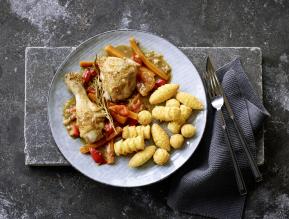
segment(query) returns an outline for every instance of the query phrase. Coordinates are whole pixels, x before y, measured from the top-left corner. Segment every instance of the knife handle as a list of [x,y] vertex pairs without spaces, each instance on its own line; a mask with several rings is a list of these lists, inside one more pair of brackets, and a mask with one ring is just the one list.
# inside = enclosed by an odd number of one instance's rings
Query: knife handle
[[231,157],[233,165],[235,176],[236,181],[240,195],[243,196],[247,194],[247,191],[245,183],[240,169],[232,146],[229,136],[229,134],[226,127],[226,123],[224,118],[222,110],[220,109],[218,112],[220,113],[222,121],[222,127],[224,132],[225,140],[229,150]]
[[262,175],[259,170],[257,164],[257,163],[254,159],[250,150],[249,149],[248,144],[240,126],[236,120],[235,119],[234,114],[232,110],[226,95],[224,95],[224,98],[225,106],[229,114],[231,119],[233,122],[235,129],[240,140],[241,144],[249,163],[250,168],[253,174],[255,181],[258,182],[262,181]]
[[245,152],[247,158],[249,162],[249,165],[250,167],[256,182],[258,182],[262,181],[262,175],[259,170],[257,164],[252,155],[251,151],[249,150],[248,145],[246,141],[243,133],[240,126],[236,121],[234,117],[232,117],[233,123],[237,133],[242,145]]

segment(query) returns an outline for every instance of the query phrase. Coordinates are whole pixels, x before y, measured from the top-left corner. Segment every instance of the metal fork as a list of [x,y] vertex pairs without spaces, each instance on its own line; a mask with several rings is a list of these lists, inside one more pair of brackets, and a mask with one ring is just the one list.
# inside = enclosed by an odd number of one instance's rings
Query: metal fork
[[205,82],[210,100],[211,100],[211,104],[217,111],[220,115],[222,122],[222,128],[224,132],[225,140],[229,150],[233,164],[234,171],[237,184],[240,195],[246,195],[247,193],[246,187],[243,179],[242,174],[237,162],[236,156],[233,149],[229,136],[225,119],[222,111],[222,107],[224,104],[224,98],[220,89],[219,85],[211,73],[205,72],[204,75]]
[[256,182],[258,182],[262,181],[262,175],[259,170],[257,164],[257,162],[255,161],[251,152],[249,149],[248,144],[240,126],[236,120],[235,121],[235,117],[228,100],[218,79],[216,73],[212,64],[209,57],[208,56],[207,63],[207,71],[212,77],[216,85],[219,89],[221,95],[224,99],[224,103],[227,110],[230,118],[233,122],[233,124],[239,138],[242,148],[245,152],[245,154],[248,160],[249,164],[250,167]]

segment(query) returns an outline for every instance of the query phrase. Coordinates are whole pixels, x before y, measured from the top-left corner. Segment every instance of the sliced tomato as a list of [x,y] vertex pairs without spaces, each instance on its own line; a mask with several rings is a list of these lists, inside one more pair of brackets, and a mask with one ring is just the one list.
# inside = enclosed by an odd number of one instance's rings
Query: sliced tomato
[[95,162],[99,164],[105,164],[106,162],[106,161],[103,156],[101,152],[98,150],[92,147],[90,147],[89,150],[92,157]]

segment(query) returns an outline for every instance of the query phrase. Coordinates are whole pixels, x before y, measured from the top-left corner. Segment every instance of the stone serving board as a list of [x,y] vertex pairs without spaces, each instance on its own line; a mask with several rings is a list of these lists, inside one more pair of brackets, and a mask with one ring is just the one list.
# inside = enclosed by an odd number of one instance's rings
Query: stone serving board
[[[25,53],[25,115],[24,119],[25,155],[25,164],[33,166],[65,166],[69,165],[58,149],[53,139],[50,129],[47,112],[47,106],[49,89],[51,81],[59,65],[63,62],[66,57],[75,47],[57,47],[53,48],[41,47],[27,47]],[[260,48],[254,47],[179,47],[185,53],[195,66],[199,72],[205,71],[205,58],[209,55],[212,59],[217,69],[231,60],[236,56],[240,56],[244,69],[260,97],[262,98],[262,54]],[[257,158],[259,166],[264,163],[264,142],[263,129],[257,135],[256,141],[257,147]]]

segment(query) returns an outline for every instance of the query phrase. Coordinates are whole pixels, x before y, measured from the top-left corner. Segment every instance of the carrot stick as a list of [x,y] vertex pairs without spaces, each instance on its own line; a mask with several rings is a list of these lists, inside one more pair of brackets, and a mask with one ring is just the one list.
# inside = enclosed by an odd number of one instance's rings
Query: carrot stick
[[80,67],[87,68],[88,67],[92,67],[94,64],[94,62],[90,61],[80,61],[79,65],[80,63]]
[[149,60],[144,54],[138,46],[134,38],[130,38],[130,43],[131,47],[133,50],[140,58],[147,67],[156,74],[160,77],[166,80],[170,79],[169,78],[169,75],[165,73],[165,72],[160,69]]
[[111,45],[107,45],[105,48],[105,51],[110,55],[115,56],[119,58],[121,58],[125,57],[125,54],[121,51],[117,49]]
[[83,153],[87,153],[89,152],[89,148],[91,147],[96,148],[100,147],[106,144],[116,137],[122,132],[122,128],[120,127],[116,127],[116,132],[114,132],[106,138],[103,138],[96,142],[96,143],[89,144],[83,145],[85,146],[80,147],[80,152]]

